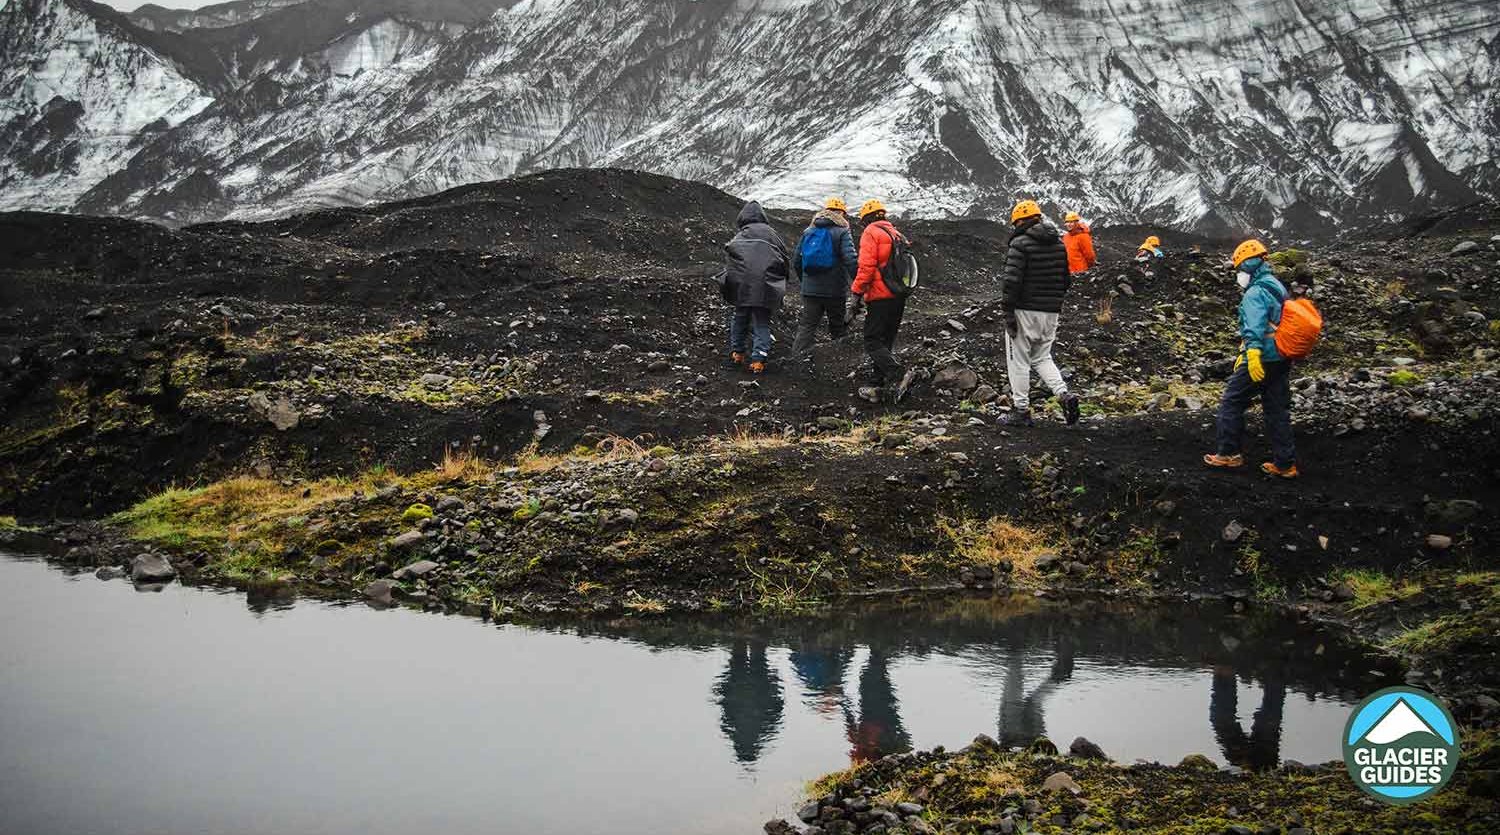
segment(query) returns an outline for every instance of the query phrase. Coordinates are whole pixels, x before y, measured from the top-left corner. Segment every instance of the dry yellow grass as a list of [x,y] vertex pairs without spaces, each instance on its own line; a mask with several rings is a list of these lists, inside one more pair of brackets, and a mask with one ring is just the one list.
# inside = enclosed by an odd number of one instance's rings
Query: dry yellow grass
[[1036,561],[1044,554],[1056,550],[1054,538],[1046,531],[1018,524],[1005,517],[999,516],[981,520],[965,516],[957,518],[940,517],[938,521],[939,530],[952,544],[954,554],[971,564],[994,566],[1007,562],[1011,567],[1012,576],[1033,578],[1037,576]]

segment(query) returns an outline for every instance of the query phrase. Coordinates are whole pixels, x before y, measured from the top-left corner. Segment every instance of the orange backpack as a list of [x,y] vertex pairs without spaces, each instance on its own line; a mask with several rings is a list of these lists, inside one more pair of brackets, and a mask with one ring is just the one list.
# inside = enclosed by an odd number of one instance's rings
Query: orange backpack
[[1305,298],[1294,298],[1283,303],[1281,319],[1274,333],[1274,339],[1277,350],[1283,358],[1295,360],[1304,358],[1310,354],[1319,340],[1323,327],[1323,318],[1311,301]]

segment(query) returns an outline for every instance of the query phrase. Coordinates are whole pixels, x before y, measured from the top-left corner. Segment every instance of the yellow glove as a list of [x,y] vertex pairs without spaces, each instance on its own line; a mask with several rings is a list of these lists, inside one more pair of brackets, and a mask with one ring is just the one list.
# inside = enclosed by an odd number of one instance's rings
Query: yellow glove
[[1238,372],[1240,368],[1244,365],[1245,361],[1245,357],[1242,352],[1237,358],[1235,365],[1234,363],[1233,371]]
[[1249,375],[1253,382],[1260,383],[1265,379],[1265,373],[1261,359],[1262,353],[1260,349],[1251,349],[1246,352],[1246,363],[1248,367]]

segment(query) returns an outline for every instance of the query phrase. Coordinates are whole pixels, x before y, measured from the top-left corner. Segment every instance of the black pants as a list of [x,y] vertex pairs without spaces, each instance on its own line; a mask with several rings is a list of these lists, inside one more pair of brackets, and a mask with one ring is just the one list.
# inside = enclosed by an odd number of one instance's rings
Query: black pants
[[848,327],[844,319],[846,304],[846,297],[825,297],[803,296],[801,313],[792,351],[794,355],[801,354],[811,348],[815,341],[817,332],[823,320],[827,320],[831,337],[836,340],[842,338],[847,332]]
[[868,301],[864,330],[865,348],[874,368],[872,382],[877,386],[898,382],[903,374],[903,369],[893,356],[896,339],[904,315],[905,297]]

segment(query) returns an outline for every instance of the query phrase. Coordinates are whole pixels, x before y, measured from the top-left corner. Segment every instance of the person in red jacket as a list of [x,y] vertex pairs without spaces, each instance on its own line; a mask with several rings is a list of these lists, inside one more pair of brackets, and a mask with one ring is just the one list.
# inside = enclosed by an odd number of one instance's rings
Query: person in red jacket
[[862,307],[867,311],[863,332],[866,351],[874,369],[872,381],[874,390],[890,385],[896,386],[890,394],[892,400],[899,401],[910,387],[915,375],[915,371],[904,371],[893,355],[894,346],[904,313],[906,298],[895,296],[884,284],[880,272],[890,262],[894,241],[902,235],[886,218],[886,209],[881,201],[873,199],[864,203],[860,210],[860,218],[865,227],[860,240],[857,274],[851,287],[852,296],[848,318],[851,322]]
[[1089,227],[1076,212],[1068,212],[1065,217],[1066,234],[1064,239],[1067,251],[1070,274],[1078,274],[1086,271],[1096,264],[1096,256]]

